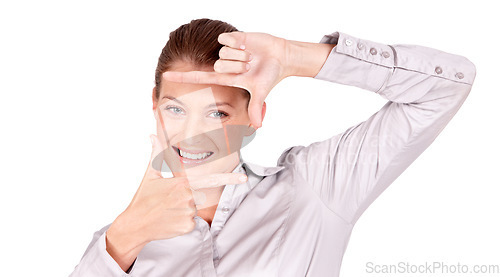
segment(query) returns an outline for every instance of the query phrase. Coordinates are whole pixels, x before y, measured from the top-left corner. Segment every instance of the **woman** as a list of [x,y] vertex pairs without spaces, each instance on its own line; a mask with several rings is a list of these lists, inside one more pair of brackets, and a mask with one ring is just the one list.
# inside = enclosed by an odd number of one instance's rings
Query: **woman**
[[[111,224],[98,231],[71,276],[338,276],[341,263],[353,226],[369,205],[427,148],[460,108],[468,95],[475,77],[475,66],[464,57],[417,45],[387,45],[357,38],[340,32],[327,35],[318,43],[292,41],[266,34],[240,32],[231,25],[217,20],[199,19],[182,26],[173,32],[159,59],[153,92],[153,110],[157,123],[157,135],[152,135],[153,151],[144,179],[127,209]],[[264,100],[274,86],[288,76],[301,76],[354,86],[372,91],[389,100],[381,109],[366,120],[329,139],[304,146],[289,147],[278,157],[277,167],[264,167],[243,161],[239,152],[243,139],[252,135],[262,124],[266,108]],[[163,159],[172,171],[174,177],[163,178],[160,171]]]

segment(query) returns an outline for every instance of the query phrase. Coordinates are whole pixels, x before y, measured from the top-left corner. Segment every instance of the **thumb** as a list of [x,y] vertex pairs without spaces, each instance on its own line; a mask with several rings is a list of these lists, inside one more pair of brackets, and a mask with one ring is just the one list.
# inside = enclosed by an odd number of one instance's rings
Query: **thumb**
[[262,111],[263,103],[264,101],[260,99],[255,97],[252,95],[250,100],[249,102],[248,111],[250,120],[252,125],[256,128],[260,128],[262,125]]
[[161,169],[163,162],[163,150],[160,142],[157,136],[152,134],[153,135],[150,135],[152,146],[152,152],[149,164],[147,169],[146,174],[149,178],[164,178],[161,174]]

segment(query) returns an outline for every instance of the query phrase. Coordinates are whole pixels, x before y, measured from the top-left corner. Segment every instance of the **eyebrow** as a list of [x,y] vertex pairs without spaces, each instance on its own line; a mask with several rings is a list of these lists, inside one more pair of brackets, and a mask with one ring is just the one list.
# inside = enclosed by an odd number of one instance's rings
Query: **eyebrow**
[[[216,102],[209,105],[207,105],[207,108],[220,106],[227,105],[233,108],[235,108],[230,103],[226,102]],[[171,100],[175,101],[181,104],[182,105],[184,105],[184,103],[176,98],[168,95],[166,95],[162,97],[162,99],[167,98]]]

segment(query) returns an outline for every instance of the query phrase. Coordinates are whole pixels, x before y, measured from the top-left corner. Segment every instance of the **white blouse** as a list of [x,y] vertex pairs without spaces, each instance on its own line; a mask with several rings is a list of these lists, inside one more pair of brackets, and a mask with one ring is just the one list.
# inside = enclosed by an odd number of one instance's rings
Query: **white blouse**
[[215,276],[287,276],[338,276],[342,260],[353,226],[367,208],[433,141],[456,113],[470,92],[476,73],[474,64],[464,57],[417,45],[388,45],[361,39],[339,32],[323,36],[321,43],[336,44],[315,79],[353,86],[372,91],[389,100],[381,109],[366,120],[331,138],[304,146],[289,147],[279,156],[276,167],[264,167],[241,160],[233,172],[246,172],[249,178],[246,184],[225,185],[211,227],[199,216],[195,216],[196,226],[192,232],[171,239],[152,241],[142,249],[127,275],[107,252],[105,236],[110,224],[97,231],[78,265],[70,276],[180,276],[184,277]]

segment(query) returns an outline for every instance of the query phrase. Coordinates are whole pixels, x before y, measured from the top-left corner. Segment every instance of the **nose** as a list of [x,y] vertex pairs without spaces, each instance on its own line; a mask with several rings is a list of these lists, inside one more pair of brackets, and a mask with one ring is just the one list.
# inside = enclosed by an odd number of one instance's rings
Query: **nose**
[[195,116],[188,116],[185,122],[185,125],[183,129],[184,135],[183,145],[198,145],[202,143],[204,138],[204,134],[208,132],[213,128],[205,122],[202,118]]

